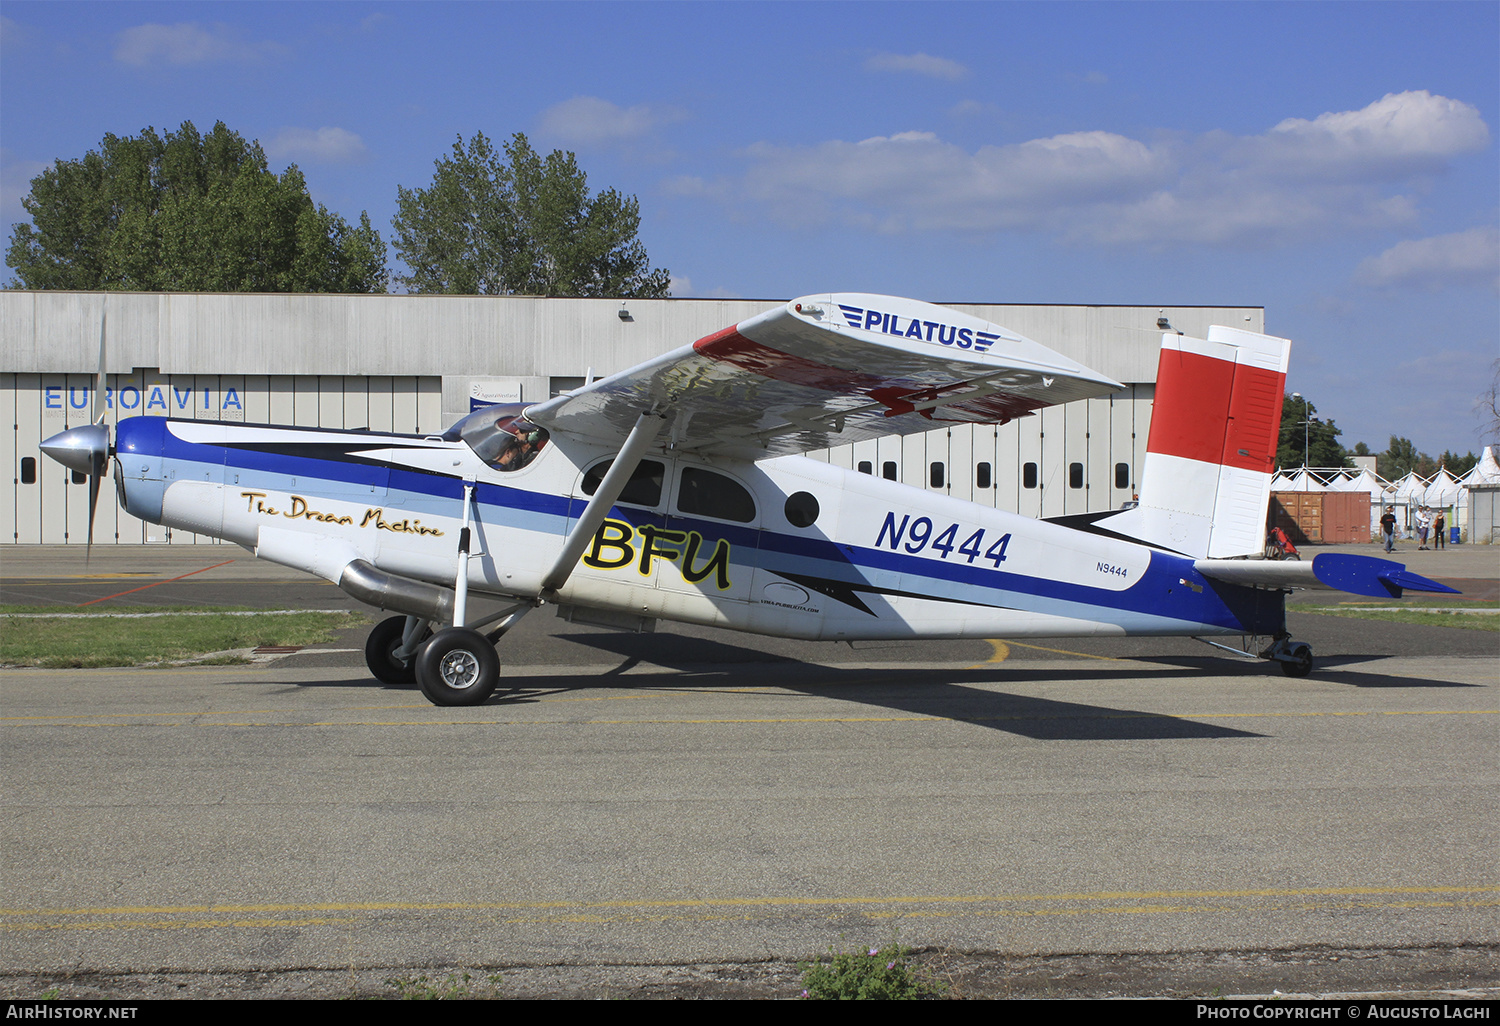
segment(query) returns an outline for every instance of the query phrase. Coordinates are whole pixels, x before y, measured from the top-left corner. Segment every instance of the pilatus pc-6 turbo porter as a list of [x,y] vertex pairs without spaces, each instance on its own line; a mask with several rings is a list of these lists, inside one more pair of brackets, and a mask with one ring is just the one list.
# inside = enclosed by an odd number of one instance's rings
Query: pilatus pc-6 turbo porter
[[[1239,558],[1262,550],[1289,348],[1287,340],[1216,326],[1202,339],[1165,334],[1138,506],[1055,521],[1036,520],[847,470],[799,455],[838,444],[960,423],[1000,424],[1048,406],[1107,394],[1123,386],[995,324],[927,303],[863,293],[800,298],[653,360],[541,403],[482,407],[434,437],[137,417],[119,421],[113,442],[104,423],[68,430],[42,443],[44,452],[98,480],[113,457],[119,502],[140,519],[233,541],[260,557],[324,577],[361,601],[398,614],[373,629],[365,652],[370,669],[381,681],[416,682],[432,703],[458,705],[484,702],[501,680],[495,644],[526,613],[546,603],[578,621],[644,630],[663,619],[799,639],[998,638],[1157,635],[1234,636],[1294,677],[1311,671],[1312,650],[1287,636],[1283,601],[1289,588],[1326,587],[1375,596],[1450,589],[1378,558],[1325,553],[1303,564]],[[471,619],[468,600],[478,593],[501,602],[500,612]]]

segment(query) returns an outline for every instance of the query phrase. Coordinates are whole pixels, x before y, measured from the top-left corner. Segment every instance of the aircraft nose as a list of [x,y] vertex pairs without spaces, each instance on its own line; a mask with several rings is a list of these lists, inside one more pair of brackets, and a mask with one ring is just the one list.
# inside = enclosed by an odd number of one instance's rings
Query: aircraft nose
[[39,447],[43,453],[67,467],[80,473],[97,475],[101,473],[108,455],[109,431],[106,426],[100,424],[74,427],[44,440]]

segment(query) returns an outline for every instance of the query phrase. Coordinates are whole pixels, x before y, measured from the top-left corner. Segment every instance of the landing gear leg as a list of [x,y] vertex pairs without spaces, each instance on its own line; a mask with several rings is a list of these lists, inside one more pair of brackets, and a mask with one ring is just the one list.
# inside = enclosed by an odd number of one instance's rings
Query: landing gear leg
[[1307,677],[1313,666],[1313,654],[1310,646],[1302,642],[1293,642],[1288,634],[1283,634],[1276,637],[1272,644],[1260,655],[1264,658],[1278,662],[1284,674],[1291,677]]

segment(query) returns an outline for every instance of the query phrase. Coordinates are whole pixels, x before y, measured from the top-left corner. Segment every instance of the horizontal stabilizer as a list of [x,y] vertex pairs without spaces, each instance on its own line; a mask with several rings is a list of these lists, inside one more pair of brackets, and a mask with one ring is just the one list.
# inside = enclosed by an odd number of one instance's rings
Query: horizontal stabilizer
[[1195,569],[1204,576],[1236,585],[1289,589],[1328,589],[1381,598],[1400,597],[1403,590],[1459,594],[1457,590],[1407,570],[1403,564],[1374,557],[1340,553],[1320,553],[1310,562],[1254,560],[1206,559],[1195,561]]
[[1374,557],[1324,552],[1313,559],[1313,570],[1319,581],[1332,588],[1360,595],[1380,597],[1400,597],[1403,589],[1416,591],[1458,594],[1457,590],[1407,570],[1403,564]]

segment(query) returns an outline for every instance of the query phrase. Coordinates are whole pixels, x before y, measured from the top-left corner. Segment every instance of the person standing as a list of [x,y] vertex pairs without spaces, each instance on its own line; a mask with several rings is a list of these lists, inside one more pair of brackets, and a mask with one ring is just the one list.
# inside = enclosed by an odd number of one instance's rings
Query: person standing
[[1426,505],[1420,506],[1416,515],[1416,525],[1419,543],[1419,551],[1427,549],[1428,532],[1431,525],[1431,515]]
[[1388,554],[1394,550],[1394,536],[1396,524],[1396,518],[1393,506],[1387,506],[1379,522],[1385,550]]
[[1435,511],[1433,522],[1433,550],[1445,549],[1446,518],[1444,509],[1440,508]]

